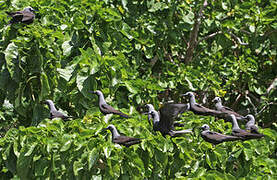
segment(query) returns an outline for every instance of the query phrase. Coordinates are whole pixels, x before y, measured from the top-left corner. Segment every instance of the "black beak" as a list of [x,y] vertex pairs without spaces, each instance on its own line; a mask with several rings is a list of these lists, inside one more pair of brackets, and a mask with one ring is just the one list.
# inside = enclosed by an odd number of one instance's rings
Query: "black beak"
[[87,91],[90,93],[96,94],[96,91]]
[[186,94],[182,94],[179,96],[188,96],[187,92]]

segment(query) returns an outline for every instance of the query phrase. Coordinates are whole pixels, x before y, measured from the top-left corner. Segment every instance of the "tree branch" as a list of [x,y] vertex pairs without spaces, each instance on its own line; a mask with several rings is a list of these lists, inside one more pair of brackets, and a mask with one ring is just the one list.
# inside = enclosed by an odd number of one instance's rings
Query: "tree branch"
[[267,93],[268,95],[270,91],[274,88],[276,88],[277,85],[276,86],[275,83],[277,84],[277,77],[272,81],[272,82],[268,88],[267,89]]
[[199,11],[195,16],[195,20],[192,32],[190,34],[190,38],[188,43],[188,47],[186,53],[185,59],[185,63],[187,63],[191,61],[193,57],[194,50],[197,44],[197,41],[199,29],[201,22],[201,21],[203,17],[203,11],[207,6],[208,5],[207,0],[204,0],[203,6],[201,7]]
[[197,45],[198,44],[203,41],[213,37],[219,34],[220,34],[224,33],[222,31],[218,31],[216,32],[206,36],[201,39],[197,41]]
[[241,45],[248,45],[248,43],[245,43],[241,41],[241,39],[234,34],[229,30],[228,29],[228,33]]

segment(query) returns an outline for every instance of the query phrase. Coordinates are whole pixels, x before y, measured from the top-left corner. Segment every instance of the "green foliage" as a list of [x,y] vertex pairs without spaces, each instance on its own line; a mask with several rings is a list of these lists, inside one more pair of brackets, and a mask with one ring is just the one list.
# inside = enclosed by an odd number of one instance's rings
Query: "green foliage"
[[[151,129],[147,124],[146,117],[138,119],[141,115],[137,115],[132,118],[120,123],[121,119],[113,119],[113,123],[118,125],[120,132],[126,134],[131,134],[135,137],[139,137],[143,139],[141,144],[127,148],[116,145],[111,142],[111,136],[105,137],[108,134],[100,130],[105,126],[104,120],[99,119],[94,116],[94,121],[90,123],[85,123],[79,120],[71,121],[65,123],[61,120],[45,120],[36,127],[32,127],[15,129],[10,129],[6,136],[0,140],[1,147],[0,151],[2,163],[1,162],[2,175],[11,176],[11,173],[22,179],[30,179],[39,178],[44,179],[48,177],[55,179],[69,179],[73,177],[84,179],[89,179],[99,177],[108,179],[134,177],[157,178],[173,178],[222,177],[234,179],[241,177],[259,177],[263,178],[275,176],[277,172],[276,163],[276,155],[274,152],[276,148],[277,133],[270,129],[264,129],[262,132],[267,136],[260,140],[255,140],[240,142],[232,142],[221,144],[215,147],[201,139],[197,129],[193,135],[171,139],[168,137],[164,138],[160,133],[154,134]],[[197,128],[203,123],[212,122],[212,125],[223,131],[230,129],[231,125],[227,124],[222,121],[216,121],[212,118],[201,118],[199,121],[199,116],[192,116],[193,119],[187,123],[186,128],[190,127]],[[187,118],[181,120],[187,122]]]
[[[192,55],[192,61],[187,61],[191,35],[204,2],[184,1],[125,1],[104,1],[26,0],[22,1],[8,0],[0,2],[0,36],[0,137],[6,136],[0,139],[0,161],[1,177],[26,179],[49,178],[55,179],[84,178],[126,178],[131,177],[162,178],[210,178],[208,179],[268,178],[276,176],[276,94],[276,8],[277,4],[273,1],[213,1],[204,9],[195,48]],[[267,135],[261,140],[226,143],[215,148],[200,139],[198,131],[192,136],[174,139],[164,138],[159,134],[155,136],[144,117],[139,114],[144,103],[152,103],[157,107],[168,100],[181,101],[179,95],[187,91],[195,91],[199,95],[198,100],[207,98],[209,103],[215,95],[226,98],[224,104],[231,106],[236,110],[247,110],[256,115],[259,126],[270,127],[261,131]],[[116,117],[112,121],[122,133],[144,138],[142,144],[129,148],[119,148],[104,138],[101,129],[106,125],[99,116],[96,97],[87,91],[102,89],[109,104],[133,116],[124,122]],[[7,27],[8,19],[4,11],[15,11],[30,5],[39,11],[34,22],[30,25],[16,24]],[[64,124],[61,120],[48,121],[49,110],[40,103],[46,99],[52,99],[59,107],[74,117],[84,117]],[[186,123],[187,128],[197,127],[206,123],[223,132],[229,131],[231,125],[220,121],[216,121],[187,113],[182,120]],[[92,137],[100,133],[99,138]]]

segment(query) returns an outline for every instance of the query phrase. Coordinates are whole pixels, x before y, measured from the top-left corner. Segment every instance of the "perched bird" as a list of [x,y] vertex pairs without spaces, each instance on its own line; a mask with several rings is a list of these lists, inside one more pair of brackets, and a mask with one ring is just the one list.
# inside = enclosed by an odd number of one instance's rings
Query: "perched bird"
[[171,135],[169,136],[173,137],[184,134],[188,133],[192,133],[191,129],[187,130],[185,130],[175,131],[173,125],[173,121],[167,121],[164,117],[163,119],[159,119],[159,113],[156,111],[154,110],[150,112],[150,113],[153,119],[153,130],[156,131],[160,131],[163,136],[167,135]]
[[[159,108],[158,115],[157,119],[161,119],[161,120],[165,126],[172,126],[168,128],[173,128],[177,126],[179,127],[183,127],[184,125],[183,123],[175,122],[175,121],[180,113],[181,114],[189,109],[189,104],[168,103]],[[152,104],[147,104],[146,106],[148,110],[147,115],[148,113],[148,121],[150,125],[151,123],[152,115],[149,113],[154,110],[155,110]]]
[[190,100],[189,98],[189,110],[193,112],[195,113],[193,114],[202,115],[210,115],[217,116],[221,116],[225,113],[223,113],[219,111],[213,110],[205,107],[201,105],[196,103],[195,97],[193,93],[194,92],[187,92],[187,93],[180,95],[183,96],[189,96]]
[[231,114],[230,116],[232,120],[232,135],[234,136],[241,137],[243,140],[254,139],[260,138],[264,136],[263,134],[257,134],[249,132],[245,130],[239,128],[236,118],[234,114]]
[[210,131],[210,127],[206,124],[205,124],[200,128],[202,129],[201,136],[204,140],[213,144],[214,145],[216,145],[226,141],[232,141],[241,140],[241,138],[236,136],[231,136],[222,134],[215,132]]
[[64,120],[68,120],[69,118],[73,118],[72,116],[68,116],[64,114],[56,109],[54,104],[52,100],[47,100],[43,103],[46,104],[47,104],[50,110],[50,119],[56,118],[60,118]]
[[26,8],[22,11],[10,12],[6,12],[8,15],[9,16],[13,18],[9,21],[9,24],[19,23],[19,22],[23,23],[28,24],[32,23],[35,17],[34,11],[37,11],[35,10],[31,7],[28,7]]
[[113,125],[108,125],[108,127],[103,130],[110,130],[112,134],[112,142],[115,143],[122,145],[125,145],[123,146],[128,147],[132,145],[137,144],[141,142],[141,139],[139,138],[129,137],[125,136],[121,136],[118,132],[115,126]]
[[[148,115],[148,123],[151,125],[152,114],[151,116],[150,112],[154,110],[155,110],[153,105],[151,104],[147,104],[145,105],[148,111],[147,113]],[[159,115],[158,114],[158,116],[159,116]]]
[[227,115],[226,117],[231,117],[228,115],[232,114],[235,115],[236,119],[239,120],[243,120],[244,118],[243,116],[237,113],[230,108],[222,105],[222,101],[220,97],[215,97],[213,100],[214,103],[215,101],[215,106],[217,111],[220,111],[228,114]]
[[125,118],[129,118],[129,116],[128,115],[121,112],[115,109],[111,106],[107,104],[104,98],[104,96],[102,92],[98,90],[94,91],[90,91],[91,93],[96,94],[98,95],[99,101],[99,108],[100,110],[104,115],[109,114],[115,114],[120,115],[120,116]]
[[248,120],[248,121],[245,126],[246,130],[250,131],[251,133],[258,134],[262,134],[258,132],[258,128],[259,127],[255,126],[255,119],[253,115],[249,114],[248,115],[244,117],[244,118]]
[[163,121],[168,122],[168,126],[172,126],[170,127],[172,128],[176,126],[180,126],[178,127],[184,126],[184,124],[176,122],[175,121],[178,117],[178,115],[184,113],[186,111],[188,111],[190,106],[189,103],[185,104],[177,103],[169,103],[164,105],[159,109],[160,115],[160,119]]

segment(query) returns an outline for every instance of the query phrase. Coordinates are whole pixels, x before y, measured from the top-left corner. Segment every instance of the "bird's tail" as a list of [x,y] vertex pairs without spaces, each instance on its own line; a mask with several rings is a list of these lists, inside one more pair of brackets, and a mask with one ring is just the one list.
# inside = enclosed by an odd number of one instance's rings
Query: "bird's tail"
[[121,112],[119,114],[120,116],[125,118],[129,118],[129,116],[128,115]]
[[192,129],[188,129],[186,130],[174,131],[170,131],[169,134],[171,137],[175,137],[190,133],[192,133]]

